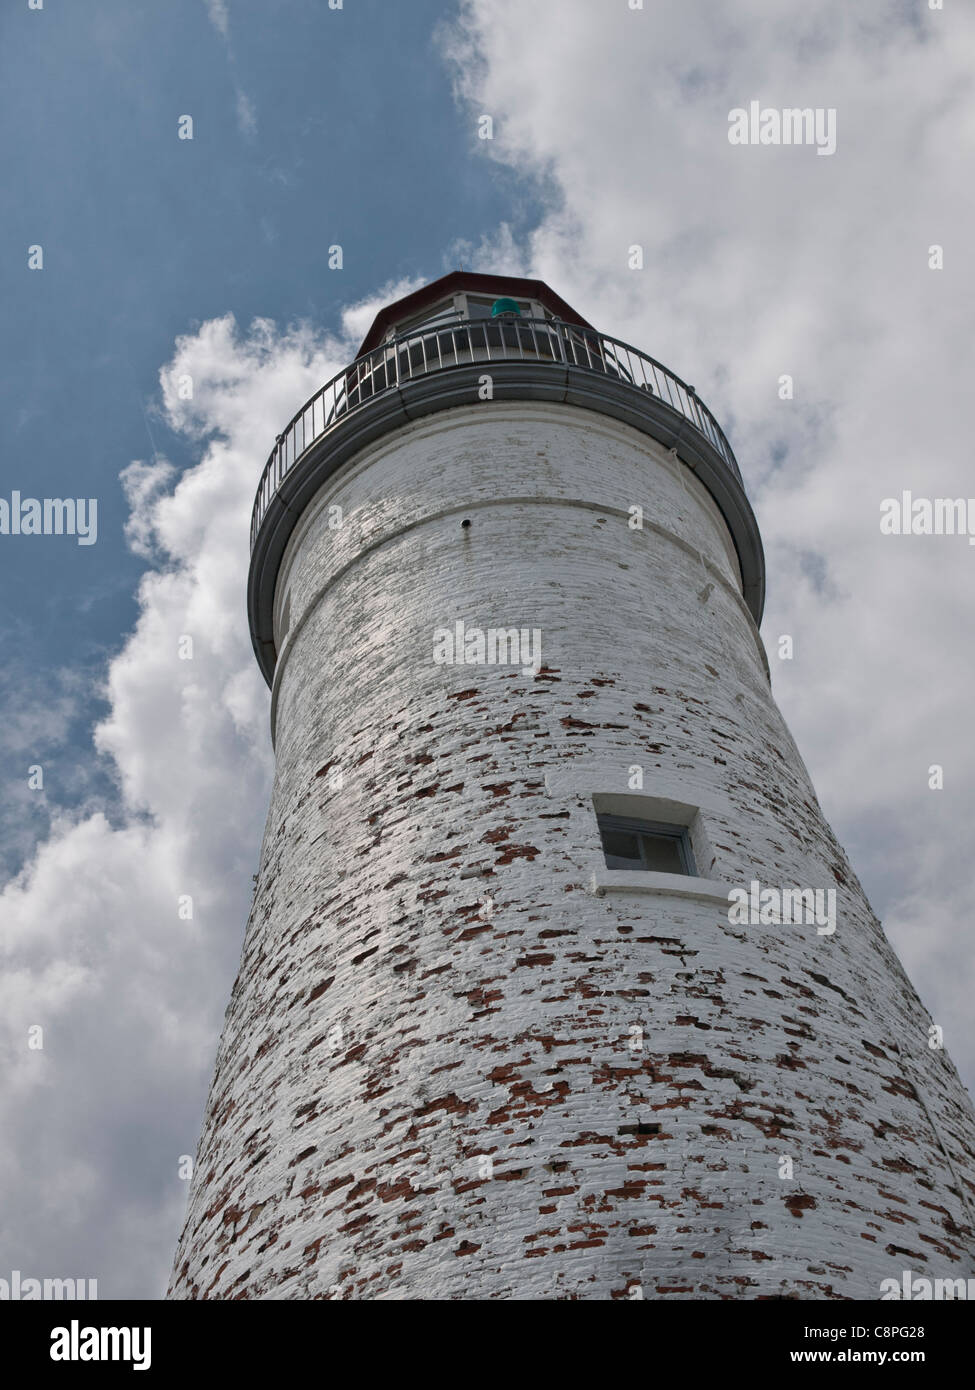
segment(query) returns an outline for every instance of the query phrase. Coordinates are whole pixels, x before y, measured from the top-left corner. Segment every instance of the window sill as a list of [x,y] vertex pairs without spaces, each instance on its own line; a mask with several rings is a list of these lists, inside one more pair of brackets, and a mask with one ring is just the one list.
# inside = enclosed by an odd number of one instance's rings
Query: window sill
[[711,902],[720,902],[727,908],[729,901],[729,886],[724,883],[691,876],[650,871],[612,870],[601,868],[593,872],[587,891],[596,896],[603,896],[608,892],[647,893],[663,894]]

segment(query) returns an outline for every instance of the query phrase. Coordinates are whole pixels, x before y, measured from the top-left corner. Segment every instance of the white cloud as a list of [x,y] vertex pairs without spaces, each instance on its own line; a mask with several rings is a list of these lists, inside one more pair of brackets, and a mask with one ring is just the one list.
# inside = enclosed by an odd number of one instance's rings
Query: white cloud
[[[955,1061],[970,1081],[975,1075],[975,1045],[968,1002],[975,991],[975,943],[962,907],[975,890],[971,853],[975,746],[970,727],[975,552],[961,538],[881,537],[879,502],[906,487],[923,496],[971,496],[970,386],[975,370],[969,307],[974,293],[969,186],[958,174],[975,153],[971,68],[975,50],[975,15],[965,9],[908,11],[894,0],[870,7],[756,0],[677,6],[593,6],[582,0],[467,0],[457,24],[440,30],[466,120],[492,114],[496,138],[475,143],[482,154],[536,178],[549,208],[530,239],[527,271],[544,278],[601,329],[634,342],[692,381],[729,430],[763,531],[769,567],[765,643],[788,631],[797,642],[792,666],[772,658],[775,693],[813,775],[820,797],[925,1001],[944,1026]],[[821,158],[813,148],[734,147],[727,140],[729,111],[754,99],[770,107],[836,107],[838,152]],[[945,764],[945,791],[928,791],[928,766]],[[928,246],[945,245],[945,270],[928,270]],[[778,400],[778,377],[794,376],[795,401]],[[628,247],[643,246],[645,270],[627,269]],[[498,266],[511,262],[510,237],[500,236]],[[479,249],[479,268],[491,263],[490,244]]]
[[[90,674],[68,668],[41,670],[15,658],[16,641],[8,643],[12,649],[0,673],[0,707],[5,713],[0,725],[0,761],[7,771],[4,797],[0,803],[0,879],[18,870],[50,828],[49,792],[56,799],[82,799],[87,793],[88,770],[66,749],[75,726],[86,709]],[[38,786],[34,767],[41,770],[41,782]]]
[[[229,13],[227,0],[204,0],[210,22],[226,44],[228,61],[232,72],[236,67],[235,59],[229,35]],[[238,128],[241,134],[250,139],[257,133],[257,112],[253,101],[238,83],[235,83],[235,111]]]
[[[303,327],[283,333],[264,320],[242,333],[229,315],[178,340],[173,358],[160,375],[167,423],[196,442],[201,461],[177,480],[169,463],[133,463],[122,474],[130,506],[129,543],[153,563],[140,582],[138,624],[107,671],[108,714],[95,731],[95,745],[119,785],[110,818],[99,810],[69,814],[51,805],[52,829],[24,870],[0,892],[0,1032],[7,1047],[0,1132],[18,1137],[0,1153],[0,1189],[6,1194],[0,1236],[6,1266],[39,1276],[95,1277],[102,1297],[158,1297],[164,1292],[187,1190],[176,1174],[179,1157],[196,1151],[203,1097],[240,949],[266,810],[272,767],[266,694],[242,619],[250,515],[256,484],[276,427],[349,358],[357,332],[379,306],[375,302],[349,307],[344,332],[332,340]],[[17,739],[61,741],[73,710],[69,681],[42,719],[30,713],[30,688],[20,690]],[[193,918],[183,921],[177,908],[180,895],[193,896]],[[34,1025],[43,1028],[43,1050],[27,1046]],[[193,660],[179,660],[179,642],[193,638]],[[193,382],[193,399],[181,399],[180,384]]]
[[346,307],[342,314],[342,331],[355,351],[369,328],[379,308],[411,293],[426,282],[423,278],[405,277],[397,280],[389,280],[372,296],[356,304]]
[[152,464],[135,460],[120,475],[126,499],[130,509],[125,526],[125,538],[131,550],[142,558],[149,560],[155,558],[153,515],[153,505],[159,495],[169,487],[175,474],[173,467],[165,460],[158,457]]
[[466,270],[523,277],[532,275],[530,250],[518,242],[509,224],[503,221],[496,230],[482,235],[476,243],[463,239],[458,239],[453,242],[444,258],[445,264],[450,270],[460,265]]
[[253,136],[257,130],[257,119],[254,104],[243,90],[238,88],[236,106],[238,127],[244,136]]
[[229,15],[226,0],[205,0],[209,20],[217,31],[222,37],[227,38],[229,30]]

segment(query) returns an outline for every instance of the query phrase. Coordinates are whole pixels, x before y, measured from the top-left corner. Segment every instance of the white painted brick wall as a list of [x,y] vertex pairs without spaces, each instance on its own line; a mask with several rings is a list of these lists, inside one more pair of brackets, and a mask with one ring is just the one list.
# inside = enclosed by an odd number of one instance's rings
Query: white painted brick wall
[[[903,973],[818,805],[805,768],[770,694],[764,652],[740,595],[737,567],[720,514],[692,476],[644,436],[608,418],[569,406],[493,402],[434,415],[363,453],[315,500],[290,548],[277,597],[290,587],[290,625],[273,692],[277,770],[253,910],[221,1044],[171,1297],[549,1298],[673,1297],[878,1297],[880,1281],[908,1268],[931,1277],[972,1277],[973,1109],[946,1054],[927,1047],[928,1016]],[[697,872],[714,883],[837,888],[839,925],[832,938],[805,926],[731,926],[723,903],[651,893],[587,892],[601,857],[591,793],[626,793],[630,765],[644,766],[644,793],[698,806],[710,859]],[[544,671],[534,680],[515,667],[433,665],[433,628],[460,620],[479,626],[541,628]],[[329,531],[327,504],[342,506],[345,526]],[[642,532],[626,525],[631,504],[645,508]],[[793,1158],[794,1179],[779,1178],[781,1155]],[[647,1135],[619,1132],[636,1123],[661,1127]],[[632,1027],[643,1029],[642,1051],[630,1050]]]

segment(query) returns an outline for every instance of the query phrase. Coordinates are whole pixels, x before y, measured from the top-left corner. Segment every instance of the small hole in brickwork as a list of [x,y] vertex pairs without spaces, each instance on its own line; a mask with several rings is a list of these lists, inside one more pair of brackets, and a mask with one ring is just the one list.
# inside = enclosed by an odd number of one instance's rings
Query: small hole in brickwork
[[628,1134],[645,1135],[659,1134],[662,1126],[658,1123],[641,1123],[643,1124],[625,1125],[618,1128],[618,1135]]
[[472,525],[470,519],[464,519],[461,524],[464,529],[468,528]]

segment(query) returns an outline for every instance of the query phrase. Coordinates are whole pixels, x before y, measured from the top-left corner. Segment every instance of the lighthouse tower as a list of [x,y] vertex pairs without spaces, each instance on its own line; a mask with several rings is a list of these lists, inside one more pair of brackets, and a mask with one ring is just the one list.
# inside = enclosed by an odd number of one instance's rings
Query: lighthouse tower
[[169,1296],[180,1298],[372,1299],[879,1298],[887,1280],[975,1277],[975,1114],[936,1029],[897,960],[818,804],[806,770],[773,699],[760,635],[765,573],[760,537],[729,442],[696,391],[640,350],[605,336],[540,281],[456,272],[383,309],[353,362],[304,406],[278,438],[255,500],[248,602],[255,655],[270,686],[276,775],[252,909],[218,1057]]

